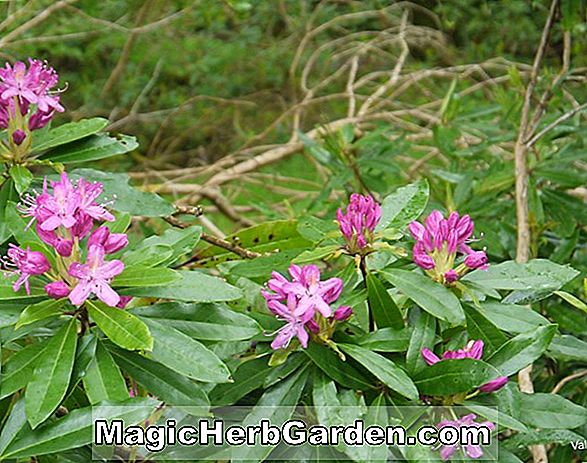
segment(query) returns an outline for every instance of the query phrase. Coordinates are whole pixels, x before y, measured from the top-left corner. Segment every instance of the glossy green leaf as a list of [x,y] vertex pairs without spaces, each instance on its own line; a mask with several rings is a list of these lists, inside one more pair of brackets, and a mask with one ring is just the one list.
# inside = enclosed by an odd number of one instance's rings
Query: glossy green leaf
[[40,158],[56,162],[69,164],[93,161],[107,158],[132,151],[138,147],[138,143],[135,137],[123,135],[112,137],[106,134],[93,135],[59,146],[44,153]]
[[172,255],[164,261],[166,264],[173,263],[182,256],[191,253],[198,243],[201,235],[202,229],[198,226],[192,226],[184,229],[168,228],[162,235],[158,235],[151,236],[144,240],[133,252],[147,252],[159,245],[168,246],[172,248]]
[[191,337],[196,339],[226,341],[248,340],[257,335],[261,332],[261,328],[257,322],[249,316],[235,311],[221,304],[195,304],[169,302],[136,308],[132,310],[134,314],[156,320],[166,325],[171,326]]
[[464,277],[464,281],[471,281],[480,285],[495,289],[512,290],[536,290],[553,292],[559,289],[565,284],[577,276],[579,272],[569,266],[563,266],[544,259],[534,259],[524,264],[509,261],[490,266],[486,271],[476,271],[469,274]]
[[377,328],[393,328],[397,330],[404,328],[404,324],[401,312],[379,279],[371,273],[367,273],[366,280],[369,302],[369,306],[372,311],[374,320]]
[[111,341],[123,348],[130,350],[151,350],[153,347],[153,339],[146,325],[139,319],[130,313],[121,309],[110,307],[98,301],[87,301],[88,312],[90,316],[97,325]]
[[490,421],[497,424],[501,427],[507,428],[522,432],[527,432],[528,430],[526,426],[518,420],[507,414],[498,408],[490,407],[466,402],[462,404],[473,413]]
[[436,329],[436,320],[433,316],[426,312],[418,309],[412,316],[415,321],[406,356],[406,367],[412,375],[419,372],[428,367],[421,354],[422,349],[426,348],[433,349]]
[[464,307],[467,323],[467,329],[470,339],[479,339],[484,341],[484,350],[486,357],[501,347],[507,340],[506,336],[488,319],[473,306],[465,304]]
[[63,124],[46,132],[44,130],[39,136],[38,132],[33,132],[33,152],[43,151],[61,145],[87,137],[96,133],[103,129],[108,124],[108,120],[103,118],[91,118]]
[[151,357],[157,361],[177,372],[190,378],[205,382],[222,383],[230,380],[230,372],[224,363],[211,351],[201,343],[172,327],[150,318],[142,318],[148,326],[154,338],[154,342]]
[[13,165],[9,170],[9,174],[13,181],[17,192],[21,195],[26,192],[30,185],[33,179],[33,175],[25,166],[21,165]]
[[125,266],[131,267],[131,268],[140,266],[144,268],[147,267],[154,267],[169,261],[174,252],[171,246],[164,244],[158,244],[140,248],[125,253],[121,259],[125,264]]
[[348,344],[339,344],[340,348],[360,363],[382,382],[392,390],[410,399],[416,399],[418,396],[418,390],[406,372],[386,357],[359,346]]
[[505,343],[486,360],[495,367],[504,375],[508,376],[517,372],[528,365],[541,356],[543,352],[547,349],[557,329],[557,325],[548,325],[536,329],[532,331],[520,334]]
[[381,205],[381,219],[376,227],[376,231],[380,231],[390,227],[395,228],[399,228],[418,218],[425,208],[428,201],[429,191],[428,181],[424,180],[399,188],[393,193],[387,196],[383,201]]
[[492,302],[482,302],[476,309],[487,319],[501,330],[510,333],[523,333],[541,326],[550,324],[548,320],[529,307],[509,304],[503,304]]
[[77,340],[77,320],[72,318],[56,333],[47,345],[41,357],[37,360],[32,378],[27,387],[25,394],[25,407],[28,421],[33,429],[46,420],[55,410],[59,406],[67,391],[74,363]]
[[32,323],[49,318],[56,317],[63,313],[63,307],[67,301],[63,299],[56,300],[51,299],[27,306],[21,314],[15,326],[16,329],[29,324]]
[[129,393],[124,379],[119,368],[108,351],[98,342],[96,349],[95,356],[88,366],[86,373],[83,377],[84,388],[91,404],[96,404],[103,401],[122,401],[129,398]]
[[573,360],[581,362],[587,362],[587,342],[571,335],[563,335],[561,336],[555,336],[552,341],[549,347],[548,352],[549,355],[558,359],[567,360]]
[[533,394],[520,394],[520,408],[522,412],[520,419],[527,424],[538,428],[551,429],[574,429],[587,423],[587,409],[568,400],[558,395],[543,393],[537,393]]
[[99,201],[105,198],[116,198],[112,208],[118,211],[126,212],[134,216],[156,217],[167,216],[175,212],[174,206],[156,194],[144,192],[138,190],[129,184],[129,178],[127,174],[121,173],[104,172],[91,169],[76,169],[70,173],[70,178],[75,179],[82,177],[89,181],[97,181],[102,183],[104,187],[104,191]]
[[484,362],[468,358],[462,359],[444,360],[429,366],[417,374],[414,381],[421,394],[436,396],[443,396],[470,392],[498,376],[494,368]]
[[10,395],[26,386],[32,377],[37,360],[42,354],[48,342],[37,342],[27,346],[10,356],[7,361],[2,367],[2,379],[0,383],[0,399],[4,398]]
[[217,385],[209,394],[210,400],[214,406],[231,405],[237,402],[237,401],[251,392],[263,386],[265,380],[272,370],[267,364],[267,358],[260,358],[244,362],[238,366],[232,375],[234,382]]
[[449,289],[425,276],[416,273],[398,269],[391,269],[382,273],[382,275],[408,297],[411,299],[423,309],[436,317],[455,325],[463,324],[465,320],[465,315],[458,299]]
[[367,349],[380,352],[401,352],[406,351],[413,333],[407,329],[398,330],[391,328],[383,328],[364,335],[357,339],[357,344]]
[[112,287],[149,287],[166,286],[172,284],[181,280],[181,275],[177,272],[167,268],[157,267],[153,268],[135,265],[126,267],[122,273],[115,277],[112,283]]
[[310,342],[307,349],[303,351],[325,374],[340,384],[351,389],[364,390],[368,390],[373,388],[372,382],[362,373],[349,363],[341,360],[336,353],[326,347]]
[[4,460],[18,458],[22,459],[29,457],[62,452],[89,444],[93,441],[93,428],[95,419],[112,420],[123,420],[126,426],[140,423],[147,419],[158,405],[158,401],[148,398],[130,399],[124,404],[119,403],[113,404],[103,403],[98,406],[89,407],[71,411],[68,415],[35,430],[24,433],[8,445],[0,457]]
[[2,244],[13,234],[9,226],[8,221],[5,217],[5,210],[10,201],[13,203],[18,201],[18,192],[17,194],[13,180],[9,178],[4,180],[0,187],[0,244]]
[[580,310],[587,313],[587,304],[576,297],[575,296],[564,291],[555,291],[556,296],[557,295],[573,306]]
[[127,288],[120,291],[120,294],[145,297],[156,297],[166,299],[172,299],[177,301],[196,302],[209,302],[235,300],[241,297],[241,293],[239,289],[227,283],[222,279],[205,274],[199,271],[177,271],[181,276],[181,278],[172,283],[163,286]]
[[182,375],[177,373],[161,364],[135,353],[108,346],[117,364],[136,381],[147,390],[170,405],[180,406],[203,407],[203,411],[209,407],[208,397],[197,383]]

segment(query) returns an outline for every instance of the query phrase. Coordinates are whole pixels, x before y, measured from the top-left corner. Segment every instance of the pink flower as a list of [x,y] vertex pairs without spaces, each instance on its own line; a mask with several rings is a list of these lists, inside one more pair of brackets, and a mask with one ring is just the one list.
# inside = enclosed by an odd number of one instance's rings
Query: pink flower
[[424,359],[428,365],[432,365],[442,360],[432,351],[428,348],[424,348],[420,351]]
[[116,307],[122,309],[126,308],[126,306],[130,303],[133,298],[132,296],[120,296],[120,300]]
[[69,268],[68,273],[79,280],[79,281],[69,296],[71,303],[78,306],[84,303],[93,292],[100,300],[111,307],[115,307],[120,301],[120,297],[109,285],[110,281],[124,270],[124,264],[119,260],[115,260],[107,262],[104,261],[105,250],[100,246],[92,245],[89,248],[86,264],[77,263],[72,263]]
[[[416,221],[411,222],[408,228],[410,233],[416,241],[413,248],[413,257],[414,263],[423,269],[435,280],[445,284],[452,284],[471,269],[487,269],[487,257],[484,251],[473,251],[467,244],[471,239],[474,227],[474,223],[468,215],[461,216],[456,212],[452,212],[446,219],[439,210],[433,210],[422,224]],[[454,268],[455,261],[460,254],[465,256],[463,263]]]
[[[29,68],[24,62],[17,62],[12,66],[7,62],[4,68],[0,68],[0,124],[3,128],[8,126],[8,121],[15,119],[21,126],[17,128],[21,130],[26,127],[22,127],[23,117],[30,113],[31,105],[36,105],[33,113],[29,114],[28,129],[34,130],[44,127],[51,119],[55,111],[63,112],[64,108],[60,103],[60,97],[56,91],[52,90],[58,84],[58,76],[54,69],[39,60],[29,59]],[[15,102],[17,102],[20,113],[20,117],[16,119]],[[15,140],[16,145],[20,144]]]
[[308,344],[309,336],[305,328],[305,324],[313,317],[313,313],[308,311],[300,311],[297,306],[297,301],[294,294],[289,294],[287,300],[287,306],[275,300],[270,300],[267,307],[280,318],[288,323],[279,330],[271,346],[275,350],[282,348],[286,348],[294,337],[297,337],[302,347],[306,348]]
[[21,145],[22,143],[26,138],[26,134],[23,130],[17,129],[12,134],[12,138],[13,142],[17,145]]
[[128,245],[128,238],[126,234],[112,234],[107,226],[102,226],[97,228],[93,231],[88,239],[88,246],[97,245],[102,246],[106,254],[112,254],[122,249]]
[[[485,427],[491,430],[495,430],[495,424],[491,422],[487,421],[481,423],[475,422],[477,416],[473,414],[470,414],[456,420],[442,420],[437,426],[438,429],[449,426],[458,429],[462,427]],[[462,449],[467,456],[474,459],[480,458],[484,455],[480,445],[468,443],[463,445]],[[447,460],[453,456],[455,452],[461,448],[458,444],[448,446],[441,446],[440,455],[443,460]]]
[[16,293],[24,283],[26,291],[30,296],[30,289],[29,280],[30,276],[40,275],[50,270],[51,266],[49,262],[43,253],[36,251],[31,251],[29,247],[24,250],[10,243],[7,255],[8,259],[4,260],[4,266],[7,271],[20,275],[13,285],[13,289]]
[[76,223],[75,213],[79,205],[79,197],[68,177],[67,173],[62,172],[60,182],[51,182],[53,190],[53,195],[47,195],[42,206],[46,216],[40,223],[40,228],[45,231],[52,231],[61,226],[65,228],[72,228]]
[[446,351],[441,358],[446,359],[457,359],[470,358],[480,360],[483,354],[484,344],[482,340],[473,341],[472,340],[467,343],[463,349],[452,351]]
[[381,211],[380,207],[371,196],[364,196],[356,193],[351,195],[345,214],[340,207],[337,211],[336,216],[340,229],[347,242],[352,252],[362,251],[372,240],[374,230],[381,217]]
[[50,298],[56,299],[60,299],[68,296],[71,291],[69,287],[65,282],[61,281],[56,281],[45,285],[45,290],[47,294]]
[[325,317],[330,317],[332,314],[332,310],[329,304],[335,301],[340,295],[343,289],[342,282],[339,278],[331,278],[324,281],[320,281],[320,272],[317,266],[311,265],[302,267],[292,264],[289,268],[289,272],[292,278],[291,282],[282,275],[277,272],[272,272],[272,278],[268,281],[267,285],[274,293],[267,291],[262,291],[262,294],[267,301],[275,300],[284,302],[290,294],[294,294],[298,300],[296,307],[297,314],[304,312],[310,312],[313,314],[315,309]]
[[348,306],[340,306],[334,313],[334,319],[338,321],[345,321],[349,319],[353,313],[352,308]]
[[502,388],[509,380],[507,376],[501,376],[479,387],[480,392],[489,393],[494,392]]
[[96,220],[114,221],[115,217],[102,206],[96,203],[97,198],[102,194],[103,188],[103,184],[99,182],[88,182],[81,178],[80,178],[77,186],[77,190],[79,197],[79,210]]
[[73,240],[63,238],[57,235],[56,231],[45,231],[37,224],[36,230],[38,235],[43,242],[50,245],[56,250],[58,254],[64,257],[68,257],[71,256],[73,248]]

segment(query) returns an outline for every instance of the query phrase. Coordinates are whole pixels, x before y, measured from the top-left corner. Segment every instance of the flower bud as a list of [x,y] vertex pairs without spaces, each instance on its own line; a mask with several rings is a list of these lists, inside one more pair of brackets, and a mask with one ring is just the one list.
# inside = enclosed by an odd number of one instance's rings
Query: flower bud
[[130,302],[133,298],[132,296],[120,296],[120,300],[118,304],[116,306],[117,308],[124,309]]
[[334,313],[334,319],[338,321],[345,321],[350,318],[350,317],[353,313],[352,308],[348,306],[340,306]]
[[71,291],[69,287],[65,282],[61,281],[57,281],[47,284],[44,288],[47,294],[50,298],[57,299],[63,298],[68,296]]
[[433,352],[428,348],[424,348],[421,350],[421,354],[425,361],[428,365],[432,365],[440,361],[441,359]]
[[467,255],[464,261],[465,265],[470,268],[475,269],[481,268],[486,265],[488,260],[485,251],[473,251]]
[[482,392],[489,393],[494,392],[502,388],[508,381],[508,377],[506,376],[501,376],[481,386],[479,389]]
[[26,133],[19,129],[15,131],[14,131],[12,135],[12,139],[15,144],[19,146],[24,141],[26,137]]
[[310,333],[311,331],[313,334],[317,334],[320,332],[320,328],[316,321],[313,318],[306,322],[305,326],[309,329]]
[[453,269],[449,270],[450,271],[445,272],[444,277],[445,281],[449,283],[452,283],[458,280],[459,276],[457,272]]

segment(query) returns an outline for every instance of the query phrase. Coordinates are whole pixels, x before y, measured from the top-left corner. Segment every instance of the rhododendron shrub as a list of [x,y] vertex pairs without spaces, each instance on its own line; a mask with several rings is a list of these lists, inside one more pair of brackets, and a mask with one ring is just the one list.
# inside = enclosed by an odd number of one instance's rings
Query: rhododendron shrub
[[[103,172],[75,164],[125,153],[137,146],[132,138],[101,133],[107,122],[98,118],[54,126],[53,118],[68,107],[57,73],[47,63],[32,60],[7,65],[0,70],[0,148],[4,177],[0,188],[2,260],[0,291],[0,337],[2,349],[0,460],[67,456],[72,461],[91,461],[92,418],[124,419],[126,425],[151,423],[167,411],[178,417],[213,416],[227,405],[255,406],[245,420],[257,420],[263,407],[284,407],[267,417],[277,426],[292,417],[298,404],[312,423],[345,426],[359,419],[383,425],[404,425],[412,436],[423,423],[441,428],[487,427],[497,444],[490,448],[473,442],[431,446],[394,446],[376,451],[339,446],[328,450],[333,458],[353,461],[482,459],[516,461],[528,444],[572,441],[587,419],[585,408],[560,394],[561,386],[539,389],[533,394],[521,393],[516,374],[539,359],[582,359],[585,342],[560,331],[558,325],[534,303],[550,300],[554,293],[580,307],[582,302],[562,289],[579,275],[572,267],[540,258],[519,265],[491,248],[478,210],[433,201],[426,179],[396,188],[379,183],[377,188],[331,192],[309,213],[258,223],[221,239],[204,234],[196,219],[200,208],[178,208],[164,198],[131,187],[125,174]],[[243,450],[242,460],[261,461],[278,458],[273,447],[253,446]],[[143,448],[135,448],[135,461],[157,459]],[[186,461],[186,454],[172,448],[164,456]],[[322,458],[324,449],[309,449],[308,461]]]

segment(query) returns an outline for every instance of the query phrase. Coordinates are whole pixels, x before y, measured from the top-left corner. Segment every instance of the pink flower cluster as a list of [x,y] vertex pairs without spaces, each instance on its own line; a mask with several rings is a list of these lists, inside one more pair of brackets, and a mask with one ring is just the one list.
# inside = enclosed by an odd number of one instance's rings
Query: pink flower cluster
[[9,128],[12,141],[17,145],[21,145],[29,132],[46,126],[53,116],[55,111],[63,113],[64,109],[60,102],[59,91],[51,90],[58,84],[58,76],[55,70],[42,61],[29,58],[29,66],[22,62],[17,62],[12,66],[7,62],[4,68],[0,68],[0,128]]
[[333,311],[330,305],[338,299],[343,289],[343,282],[338,278],[331,278],[322,282],[319,269],[314,264],[302,267],[293,264],[289,268],[291,281],[276,271],[272,273],[272,278],[268,281],[267,286],[270,291],[263,290],[262,295],[266,299],[268,308],[279,318],[287,323],[281,328],[271,345],[273,349],[286,348],[294,337],[297,337],[303,347],[307,348],[309,337],[308,331],[316,334],[321,331],[320,321],[331,318],[335,321],[344,321],[352,315],[351,307],[343,306]]
[[[477,417],[475,414],[469,414],[458,419],[452,420],[442,420],[436,427],[439,429],[446,427],[451,427],[457,429],[464,427],[470,428],[471,427],[484,427],[494,431],[495,427],[495,424],[491,422],[487,421],[480,423],[475,421]],[[483,452],[479,444],[468,443],[463,445],[462,449],[467,456],[474,459],[482,458]],[[458,444],[442,446],[440,450],[440,457],[445,461],[451,458],[460,447]]]
[[[428,348],[422,349],[421,354],[428,365],[433,365],[445,359],[458,359],[471,358],[479,361],[483,357],[484,344],[482,340],[471,341],[470,341],[461,349],[455,350],[453,351],[449,350],[443,353],[442,358],[438,357],[435,353]],[[494,392],[502,388],[508,381],[508,376],[501,376],[479,387],[479,391],[486,393]]]
[[[487,257],[485,251],[474,251],[468,245],[471,239],[474,228],[474,224],[469,215],[460,216],[458,212],[452,212],[446,219],[440,211],[434,210],[425,220],[424,224],[414,221],[410,223],[409,230],[416,242],[413,248],[413,259],[416,264],[428,272],[435,280],[449,284],[453,283],[470,270],[487,268]],[[455,268],[455,262],[459,254],[465,256],[463,262]]]
[[351,195],[345,214],[340,207],[337,211],[336,216],[340,229],[348,244],[350,252],[361,252],[372,242],[374,230],[381,217],[381,211],[380,207],[371,196],[364,196],[356,193]]
[[[124,264],[119,260],[106,261],[105,257],[124,248],[129,243],[126,234],[111,233],[108,227],[99,223],[103,221],[113,221],[114,217],[104,206],[96,202],[103,190],[102,183],[92,183],[80,178],[74,186],[67,174],[63,173],[59,181],[51,183],[51,193],[45,180],[42,193],[36,196],[28,196],[25,204],[20,206],[20,211],[27,217],[32,217],[28,227],[36,220],[36,231],[41,240],[55,251],[56,268],[52,269],[45,255],[40,252],[25,250],[12,246],[8,253],[9,262],[5,268],[19,274],[13,290],[18,291],[23,282],[30,295],[28,280],[32,276],[46,274],[53,281],[45,286],[46,293],[53,298],[69,297],[72,304],[80,306],[92,294],[105,303],[111,306],[124,307],[131,298],[120,297],[110,286],[110,281],[124,270]],[[85,264],[79,261],[85,247],[80,244],[84,241],[86,250]]]

